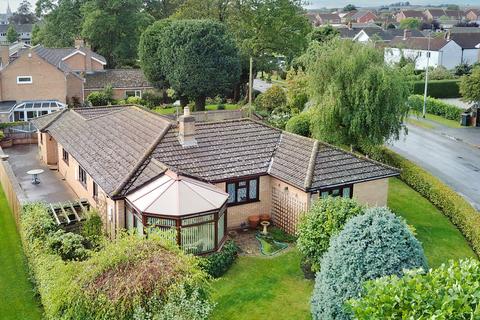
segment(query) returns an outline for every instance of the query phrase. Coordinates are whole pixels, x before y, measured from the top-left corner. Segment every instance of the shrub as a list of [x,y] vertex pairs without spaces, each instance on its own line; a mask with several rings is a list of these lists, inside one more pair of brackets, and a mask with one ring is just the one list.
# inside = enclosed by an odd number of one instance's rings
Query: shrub
[[218,104],[217,106],[217,110],[225,110],[226,108],[227,107],[223,104]]
[[364,150],[372,158],[376,160],[401,169],[400,179],[431,202],[434,205],[455,225],[470,243],[477,255],[480,255],[480,214],[467,201],[437,178],[413,163],[392,151],[382,147],[383,148],[373,148],[369,150]]
[[274,85],[263,93],[259,95],[255,100],[255,104],[259,109],[271,112],[275,109],[286,105],[287,101],[285,90],[279,86]]
[[292,243],[296,241],[297,239],[297,237],[293,235],[287,233],[281,229],[277,227],[274,226],[269,229],[269,233],[270,235],[275,241],[280,242]]
[[53,233],[58,230],[57,226],[54,221],[52,216],[49,213],[46,207],[42,204],[36,203],[38,204],[34,204],[24,205],[22,213],[20,223],[23,236],[28,243],[32,243],[36,240],[45,241],[49,235]]
[[97,92],[93,92],[88,95],[87,99],[92,105],[93,106],[104,106],[108,105],[111,101],[107,95],[104,92],[100,91],[95,91]]
[[426,273],[412,271],[407,273],[401,278],[394,276],[386,277],[365,283],[365,291],[360,298],[349,302],[356,319],[474,319],[478,318],[479,299],[478,295],[479,291],[480,263],[472,258],[458,261],[452,261]]
[[[432,80],[428,82],[428,96],[436,98],[456,98],[460,97],[459,86],[459,79],[452,79],[450,80]],[[415,94],[424,95],[424,89],[425,83],[422,79],[422,81],[414,81],[414,89],[413,93]]]
[[403,275],[404,269],[428,268],[421,245],[408,229],[407,225],[386,208],[373,208],[367,210],[365,214],[355,217],[348,221],[343,230],[331,241],[330,245],[321,262],[321,271],[317,274],[312,299],[312,313],[313,319],[351,319],[351,314],[344,306],[345,302],[351,298],[358,296],[361,291],[363,282],[369,280],[388,275]]
[[472,66],[466,63],[461,63],[463,64],[460,64],[455,67],[455,72],[454,70],[455,75],[461,77],[459,76],[468,75],[470,74],[472,70]]
[[304,71],[300,68],[296,71],[292,67],[287,74],[287,93],[286,91],[287,99],[287,104],[292,108],[296,108],[299,110],[303,110],[305,105],[308,100],[308,94],[307,89],[308,79]]
[[308,212],[300,220],[297,233],[298,234],[297,245],[298,248],[305,258],[306,262],[311,263],[313,271],[318,271],[320,267],[320,261],[322,257],[327,250],[330,242],[331,237],[339,233],[343,228],[348,219],[363,213],[364,207],[353,199],[340,197],[329,197],[315,201]]
[[432,80],[438,80],[453,79],[455,78],[453,73],[444,67],[442,66],[437,66],[436,68],[432,68],[429,73],[429,79]]
[[311,116],[308,112],[303,112],[290,118],[287,122],[285,127],[286,131],[290,132],[307,137],[311,137],[311,129],[310,131],[311,121],[310,123]]
[[[452,120],[459,121],[463,110],[453,105],[444,102],[435,98],[427,97],[426,112],[432,114],[436,115]],[[415,111],[420,113],[423,111],[424,97],[420,95],[413,95],[409,97],[408,103],[410,108]]]
[[48,239],[48,244],[55,254],[57,254],[64,260],[79,260],[77,261],[85,260],[88,256],[88,250],[84,246],[85,239],[81,235],[70,232],[66,232],[60,229],[51,235]]
[[86,220],[82,222],[80,230],[81,235],[87,240],[90,247],[98,247],[103,240],[102,225],[103,224],[100,216],[95,212],[90,211],[87,215]]
[[200,260],[200,267],[206,272],[210,275],[215,278],[221,277],[222,275],[226,273],[235,260],[237,256],[239,248],[233,241],[227,241],[221,250],[221,251],[211,254],[205,257]]
[[131,96],[126,99],[126,103],[128,104],[143,105],[143,101],[142,98],[133,96]]
[[151,109],[157,106],[160,106],[164,101],[162,92],[158,90],[145,90],[142,95],[142,97],[145,103],[145,106]]

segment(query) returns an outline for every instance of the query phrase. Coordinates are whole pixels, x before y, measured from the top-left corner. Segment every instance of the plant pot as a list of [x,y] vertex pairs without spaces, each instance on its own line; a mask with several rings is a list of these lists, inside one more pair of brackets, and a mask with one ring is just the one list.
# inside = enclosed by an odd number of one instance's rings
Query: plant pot
[[260,221],[260,217],[257,215],[253,215],[248,217],[248,220],[250,228],[255,229],[256,229]]
[[260,217],[260,222],[266,221],[270,221],[271,217],[269,214],[261,214]]

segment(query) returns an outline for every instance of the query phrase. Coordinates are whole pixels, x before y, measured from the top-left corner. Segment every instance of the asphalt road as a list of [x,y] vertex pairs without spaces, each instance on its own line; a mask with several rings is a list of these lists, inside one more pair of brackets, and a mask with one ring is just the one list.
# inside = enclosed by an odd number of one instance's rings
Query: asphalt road
[[466,199],[478,210],[480,210],[480,149],[467,144],[425,129],[410,125],[408,128],[408,135],[395,142],[390,148],[404,156],[424,168],[447,184]]

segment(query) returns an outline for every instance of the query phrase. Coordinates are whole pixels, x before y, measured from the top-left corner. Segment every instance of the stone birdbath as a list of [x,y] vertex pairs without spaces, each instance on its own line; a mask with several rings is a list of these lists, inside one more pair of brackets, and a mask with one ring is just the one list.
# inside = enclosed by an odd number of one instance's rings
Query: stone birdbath
[[267,228],[270,224],[270,222],[268,221],[264,221],[260,222],[260,225],[263,226],[263,230],[262,233],[263,235],[267,235],[268,234],[267,229]]

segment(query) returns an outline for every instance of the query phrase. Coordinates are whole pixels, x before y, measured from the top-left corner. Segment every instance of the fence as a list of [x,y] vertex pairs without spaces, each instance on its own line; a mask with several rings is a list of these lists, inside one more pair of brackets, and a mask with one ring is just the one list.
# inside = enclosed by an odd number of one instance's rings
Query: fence
[[307,209],[307,203],[304,202],[293,196],[287,191],[283,191],[278,188],[274,187],[272,190],[272,216],[274,224],[290,234],[295,234],[297,230],[297,225],[300,218],[304,213]]
[[27,123],[26,124],[16,125],[18,126],[5,127],[3,130],[5,137],[0,143],[1,147],[6,148],[10,147],[14,145],[23,144],[34,144],[38,142],[38,138],[37,135],[36,130],[31,124]]

